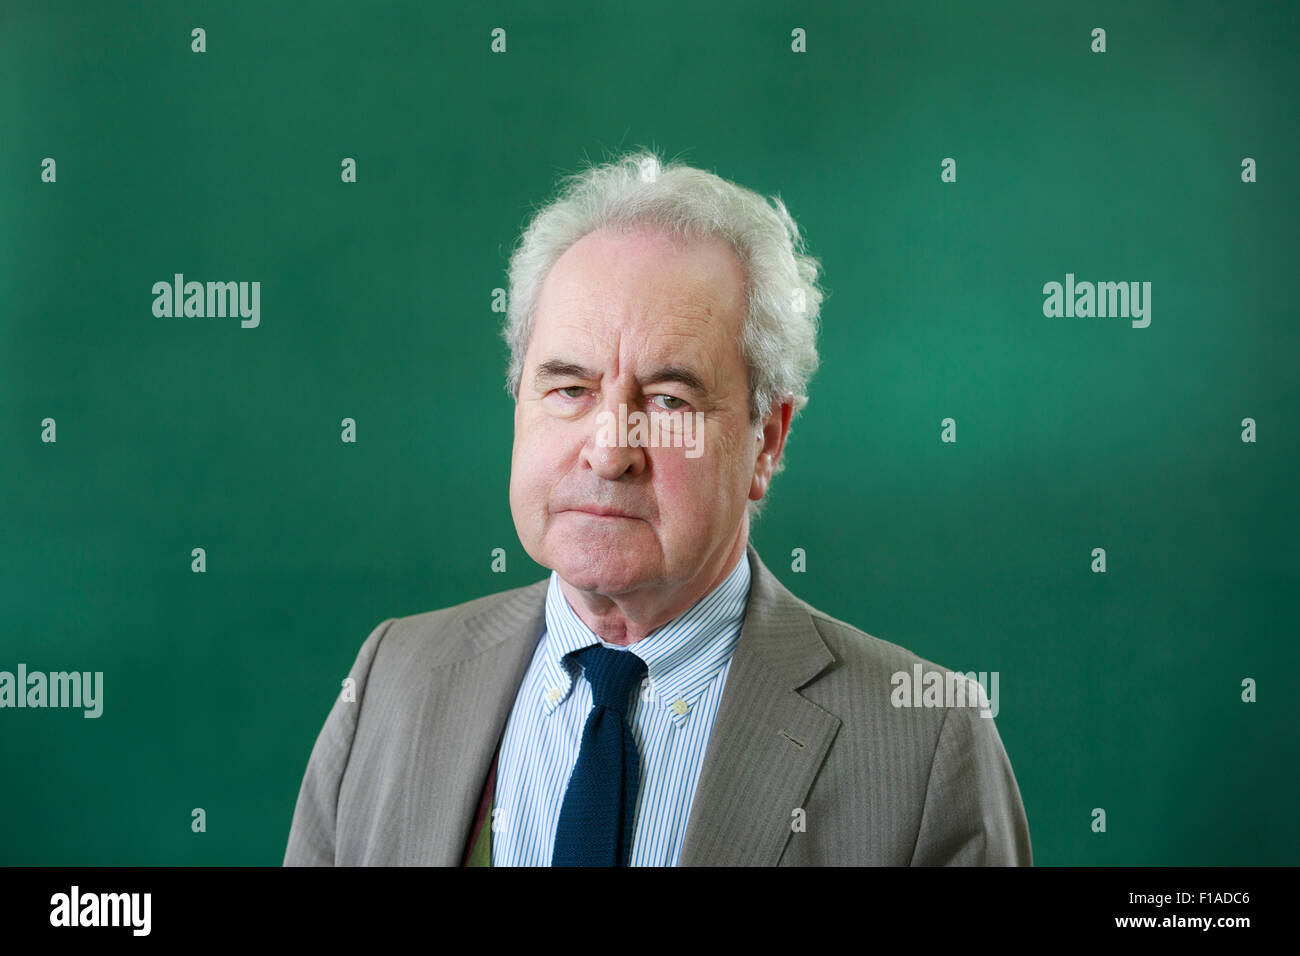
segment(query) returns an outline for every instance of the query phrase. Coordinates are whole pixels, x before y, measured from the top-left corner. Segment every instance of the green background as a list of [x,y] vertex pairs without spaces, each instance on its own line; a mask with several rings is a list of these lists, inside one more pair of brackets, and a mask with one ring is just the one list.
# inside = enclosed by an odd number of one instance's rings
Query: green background
[[[812,605],[951,668],[1000,672],[999,730],[1019,780],[1038,864],[1295,864],[1299,855],[1296,715],[1285,690],[1299,669],[1297,470],[1297,15],[1294,5],[1198,3],[574,4],[98,4],[5,1],[0,30],[0,669],[104,671],[105,712],[95,721],[74,710],[0,710],[0,862],[12,864],[279,864],[307,755],[360,643],[376,624],[542,578],[517,541],[506,499],[513,425],[493,297],[519,231],[562,174],[641,144],[786,201],[826,270],[821,367],[753,542],[780,579]],[[237,319],[155,319],[151,286],[179,271],[192,279],[261,281],[261,327],[242,330]],[[1152,282],[1152,323],[1042,316],[1043,283],[1076,278]],[[358,182],[340,182],[341,158],[357,158]],[[207,549],[207,574],[190,572],[191,548]],[[192,27],[207,29],[207,53],[190,52]],[[358,443],[339,441],[342,418],[357,420]],[[808,53],[790,52],[792,28],[806,28]],[[492,28],[507,29],[507,53],[489,51]],[[1092,548],[1106,548],[1108,573],[1091,573]],[[1095,26],[1107,29],[1108,53],[1089,51]],[[1258,421],[1258,443],[1240,441],[1242,418]],[[939,441],[943,418],[957,420],[957,444]],[[1241,702],[1242,678],[1258,681],[1258,703]],[[790,571],[791,549],[807,549],[807,573]],[[57,419],[57,444],[39,440],[44,417]],[[490,572],[495,547],[507,549],[508,574]],[[57,183],[40,182],[42,158],[57,160]],[[939,181],[944,157],[957,159],[957,183]],[[1258,183],[1240,181],[1245,156],[1258,161]],[[206,809],[207,833],[190,831],[193,807]],[[1092,808],[1107,810],[1107,833],[1091,831]]]

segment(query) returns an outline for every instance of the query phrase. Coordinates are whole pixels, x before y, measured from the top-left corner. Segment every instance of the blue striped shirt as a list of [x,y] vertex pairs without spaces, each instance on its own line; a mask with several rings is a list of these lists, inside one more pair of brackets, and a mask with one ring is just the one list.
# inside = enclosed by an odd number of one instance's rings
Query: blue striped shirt
[[581,665],[563,660],[565,654],[597,643],[642,657],[649,673],[627,714],[640,755],[641,769],[630,863],[634,866],[677,865],[698,778],[734,650],[741,631],[750,584],[750,567],[745,553],[729,575],[719,586],[674,620],[627,648],[603,642],[582,622],[569,605],[553,571],[548,587],[545,609],[546,627],[519,691],[501,743],[492,824],[492,866],[549,866],[564,793],[579,753],[584,726],[592,704],[591,687],[585,678],[573,680]]

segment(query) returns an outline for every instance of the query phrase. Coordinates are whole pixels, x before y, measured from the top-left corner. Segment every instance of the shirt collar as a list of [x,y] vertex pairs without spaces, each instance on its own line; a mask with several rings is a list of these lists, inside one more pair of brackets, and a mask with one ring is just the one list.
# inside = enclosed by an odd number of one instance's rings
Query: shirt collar
[[751,573],[746,552],[741,557],[726,579],[679,616],[628,648],[606,643],[591,631],[570,607],[560,586],[558,574],[553,571],[548,586],[545,607],[546,631],[544,657],[543,706],[548,715],[569,695],[579,665],[563,659],[571,652],[595,644],[636,654],[647,663],[648,686],[643,685],[643,701],[666,708],[674,724],[683,724],[700,696],[728,661],[739,637],[749,592]]

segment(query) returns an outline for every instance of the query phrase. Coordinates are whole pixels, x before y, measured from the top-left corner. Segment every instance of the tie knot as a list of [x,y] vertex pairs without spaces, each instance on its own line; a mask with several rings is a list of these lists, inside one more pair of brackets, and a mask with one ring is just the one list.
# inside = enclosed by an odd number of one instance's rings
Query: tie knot
[[630,651],[618,651],[599,645],[593,645],[574,653],[574,657],[582,664],[584,674],[592,688],[593,706],[605,706],[623,716],[629,710],[630,696],[639,686],[647,674],[646,662]]

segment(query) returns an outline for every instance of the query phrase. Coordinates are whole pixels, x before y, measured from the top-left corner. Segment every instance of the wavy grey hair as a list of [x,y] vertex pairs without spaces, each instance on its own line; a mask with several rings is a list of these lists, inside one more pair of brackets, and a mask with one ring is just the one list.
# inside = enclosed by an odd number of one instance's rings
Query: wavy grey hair
[[[509,259],[506,326],[502,332],[510,351],[505,390],[517,401],[525,357],[542,285],[552,266],[569,247],[591,232],[606,229],[621,232],[637,227],[654,226],[678,241],[709,237],[725,239],[743,266],[748,309],[742,337],[743,354],[749,368],[749,419],[755,427],[767,417],[782,395],[792,394],[795,416],[808,403],[807,384],[819,365],[816,343],[823,292],[818,283],[820,262],[807,253],[798,227],[778,195],[770,203],[758,194],[707,171],[674,162],[664,163],[653,151],[641,149],[562,178],[558,196],[534,214]],[[751,519],[760,514],[759,502],[748,502]],[[784,454],[775,470],[784,468]]]

